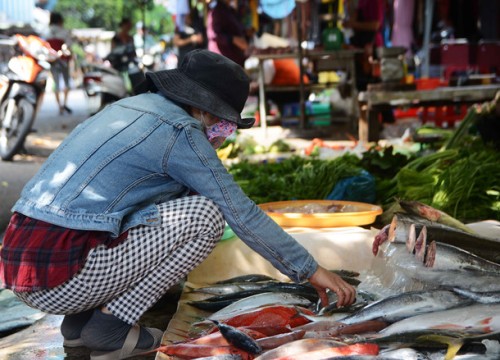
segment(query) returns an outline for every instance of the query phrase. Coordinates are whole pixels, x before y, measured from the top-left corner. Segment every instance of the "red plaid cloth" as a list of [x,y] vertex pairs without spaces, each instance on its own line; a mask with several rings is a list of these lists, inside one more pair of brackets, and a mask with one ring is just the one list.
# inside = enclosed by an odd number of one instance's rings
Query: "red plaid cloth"
[[81,269],[90,250],[101,244],[105,244],[109,247],[116,246],[127,237],[127,233],[122,234],[117,238],[113,238],[110,233],[99,231],[73,230],[30,218],[16,212],[12,217],[4,237],[3,244],[0,254],[0,279],[5,287],[19,292],[40,290],[55,287],[65,282]]

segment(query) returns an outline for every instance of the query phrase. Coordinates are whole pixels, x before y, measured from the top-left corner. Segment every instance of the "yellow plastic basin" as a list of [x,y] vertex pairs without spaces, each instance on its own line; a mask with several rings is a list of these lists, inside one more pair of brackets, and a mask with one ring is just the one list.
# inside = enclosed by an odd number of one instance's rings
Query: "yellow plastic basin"
[[[382,214],[382,208],[372,204],[357,202],[329,200],[299,200],[295,201],[285,201],[260,204],[259,207],[263,210],[278,224],[283,227],[339,227],[368,225],[373,223],[378,215]],[[332,206],[345,209],[334,212],[317,212],[313,213],[295,212],[280,212],[283,208],[301,208],[307,205]]]

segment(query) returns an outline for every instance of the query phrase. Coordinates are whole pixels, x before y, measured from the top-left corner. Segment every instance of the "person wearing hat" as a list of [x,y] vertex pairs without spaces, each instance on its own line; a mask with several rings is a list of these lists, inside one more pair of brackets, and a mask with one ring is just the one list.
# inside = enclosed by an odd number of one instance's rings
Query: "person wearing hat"
[[224,56],[205,50],[195,50],[187,54],[177,69],[147,73],[142,93],[113,103],[78,126],[49,157],[35,176],[27,183],[13,209],[14,213],[6,231],[1,252],[0,272],[2,283],[28,305],[48,313],[65,315],[60,328],[66,346],[86,346],[91,349],[91,359],[121,359],[153,350],[160,345],[163,331],[137,326],[138,319],[171,287],[176,284],[209,255],[222,236],[226,222],[242,240],[296,282],[308,279],[317,290],[324,305],[328,302],[326,288],[337,293],[339,306],[352,304],[356,290],[338,276],[320,266],[310,254],[245,195],[222,164],[215,150],[236,129],[250,128],[256,120],[240,116],[248,95],[249,79],[241,67]]

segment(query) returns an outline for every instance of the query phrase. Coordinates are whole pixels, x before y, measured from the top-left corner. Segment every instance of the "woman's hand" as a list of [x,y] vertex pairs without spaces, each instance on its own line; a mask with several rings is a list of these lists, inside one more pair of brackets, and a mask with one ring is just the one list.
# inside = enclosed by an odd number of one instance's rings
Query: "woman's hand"
[[331,272],[320,266],[318,268],[309,280],[318,293],[323,306],[328,306],[328,297],[326,293],[326,289],[329,289],[337,294],[338,298],[337,305],[339,307],[351,305],[355,301],[356,293],[355,288],[346,282],[339,276]]

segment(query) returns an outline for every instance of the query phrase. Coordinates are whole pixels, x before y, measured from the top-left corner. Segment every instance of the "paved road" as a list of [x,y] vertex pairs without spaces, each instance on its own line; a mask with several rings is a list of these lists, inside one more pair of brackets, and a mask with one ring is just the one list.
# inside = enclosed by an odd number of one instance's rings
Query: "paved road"
[[50,92],[46,93],[39,113],[34,125],[35,132],[29,135],[26,141],[25,146],[28,154],[24,155],[16,155],[13,162],[2,162],[0,159],[0,239],[10,217],[10,209],[17,199],[25,183],[34,175],[48,155],[55,149],[71,130],[88,117],[87,104],[87,100],[84,92],[80,89],[71,90],[68,100],[68,106],[72,109],[72,113],[60,115],[55,99],[54,93]]

